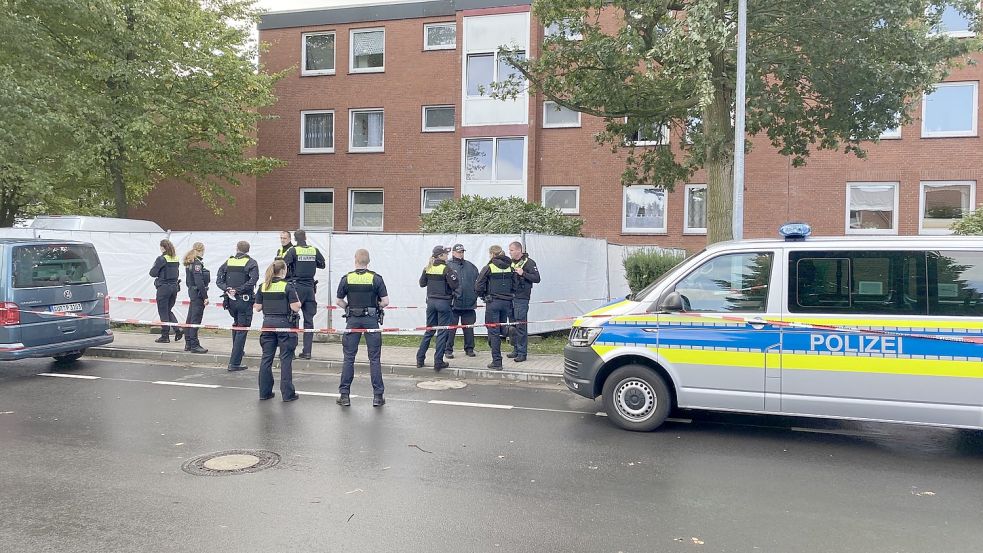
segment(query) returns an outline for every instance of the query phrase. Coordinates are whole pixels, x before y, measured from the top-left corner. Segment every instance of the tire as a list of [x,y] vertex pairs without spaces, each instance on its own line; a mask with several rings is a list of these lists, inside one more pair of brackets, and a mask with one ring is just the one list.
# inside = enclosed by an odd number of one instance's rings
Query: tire
[[631,431],[648,432],[656,429],[665,421],[672,408],[672,397],[668,387],[663,378],[653,370],[641,365],[632,364],[624,366],[614,371],[605,381],[602,392],[605,410],[610,421],[619,427]]
[[82,350],[77,352],[59,355],[53,356],[54,360],[58,363],[71,363],[81,358],[84,354],[86,350]]

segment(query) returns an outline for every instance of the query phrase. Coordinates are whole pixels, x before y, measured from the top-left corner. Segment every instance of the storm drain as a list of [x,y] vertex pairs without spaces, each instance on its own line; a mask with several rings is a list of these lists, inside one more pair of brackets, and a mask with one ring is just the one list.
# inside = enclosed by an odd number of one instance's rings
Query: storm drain
[[280,463],[280,456],[273,452],[262,450],[231,450],[207,454],[189,460],[182,464],[182,470],[192,475],[207,476],[219,476],[252,473],[270,468]]
[[423,381],[416,384],[418,388],[430,390],[440,390],[461,389],[467,386],[466,382],[455,380],[432,380],[428,381]]

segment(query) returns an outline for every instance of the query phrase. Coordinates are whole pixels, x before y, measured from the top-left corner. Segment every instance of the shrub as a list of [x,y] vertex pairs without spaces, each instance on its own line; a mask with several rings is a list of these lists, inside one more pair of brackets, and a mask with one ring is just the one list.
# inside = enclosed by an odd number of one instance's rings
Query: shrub
[[441,203],[430,213],[422,215],[420,230],[427,233],[502,234],[511,234],[521,232],[531,232],[555,235],[580,236],[583,220],[578,217],[564,215],[558,210],[527,202],[517,198],[486,198],[475,196],[464,196],[457,200],[448,200]]
[[628,283],[632,293],[636,293],[650,284],[684,260],[685,256],[669,250],[653,249],[641,249],[626,256],[623,262]]
[[980,209],[965,215],[958,221],[954,223],[951,227],[955,234],[960,235],[983,235],[983,209]]

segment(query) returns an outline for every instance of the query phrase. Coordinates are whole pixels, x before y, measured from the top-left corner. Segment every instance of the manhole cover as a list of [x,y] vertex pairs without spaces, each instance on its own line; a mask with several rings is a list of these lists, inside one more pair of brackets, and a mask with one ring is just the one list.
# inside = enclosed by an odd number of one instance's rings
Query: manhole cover
[[182,466],[182,470],[192,475],[211,476],[218,476],[251,473],[260,471],[274,466],[279,463],[280,459],[279,455],[273,452],[262,450],[230,450],[203,455],[186,461]]
[[433,380],[429,381],[418,382],[417,387],[429,390],[438,390],[461,389],[467,386],[466,382],[455,380]]

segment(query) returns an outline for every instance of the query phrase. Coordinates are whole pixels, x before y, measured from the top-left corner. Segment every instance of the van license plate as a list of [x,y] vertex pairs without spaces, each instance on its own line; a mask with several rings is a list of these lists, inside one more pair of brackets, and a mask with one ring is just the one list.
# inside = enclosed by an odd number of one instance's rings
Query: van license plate
[[69,304],[55,305],[50,307],[50,312],[73,312],[82,311],[83,308],[81,303],[73,303]]

